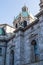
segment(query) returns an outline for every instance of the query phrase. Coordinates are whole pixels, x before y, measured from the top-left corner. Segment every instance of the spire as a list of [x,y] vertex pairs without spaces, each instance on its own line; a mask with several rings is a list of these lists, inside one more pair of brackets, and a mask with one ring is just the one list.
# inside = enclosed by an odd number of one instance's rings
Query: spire
[[40,5],[39,3],[40,7],[40,10],[43,10],[43,0],[40,0]]

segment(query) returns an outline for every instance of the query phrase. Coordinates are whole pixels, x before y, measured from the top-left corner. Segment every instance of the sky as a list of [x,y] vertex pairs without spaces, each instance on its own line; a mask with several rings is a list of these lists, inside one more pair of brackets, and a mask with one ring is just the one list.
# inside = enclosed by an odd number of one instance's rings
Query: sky
[[34,15],[36,15],[39,11],[40,10],[39,6],[40,0],[0,0],[0,24],[7,24],[12,25],[13,23],[14,17],[15,17],[21,12],[21,8],[25,5],[27,6],[29,11]]

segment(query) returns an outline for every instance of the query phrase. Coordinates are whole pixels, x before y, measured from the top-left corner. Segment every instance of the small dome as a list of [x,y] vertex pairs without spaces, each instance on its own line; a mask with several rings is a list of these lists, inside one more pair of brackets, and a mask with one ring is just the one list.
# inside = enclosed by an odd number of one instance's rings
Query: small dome
[[[22,16],[23,18],[28,18],[28,16],[30,21],[34,21],[34,16],[32,16],[32,14],[30,14],[30,11],[28,11],[28,8],[25,6],[22,7],[22,10],[18,16],[16,16],[15,20],[19,20],[19,19],[22,19]],[[20,18],[21,17],[21,18]]]

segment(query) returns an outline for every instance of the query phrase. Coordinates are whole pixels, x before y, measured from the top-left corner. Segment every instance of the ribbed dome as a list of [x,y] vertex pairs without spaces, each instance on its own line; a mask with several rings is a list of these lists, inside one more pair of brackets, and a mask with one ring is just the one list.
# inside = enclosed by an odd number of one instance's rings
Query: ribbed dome
[[25,6],[24,7],[23,5],[22,10],[19,14],[19,15],[16,16],[13,22],[13,26],[14,24],[15,28],[18,28],[20,26],[25,27],[25,26],[30,24],[31,23],[35,20],[35,17],[30,13],[31,12],[27,10],[29,9]]

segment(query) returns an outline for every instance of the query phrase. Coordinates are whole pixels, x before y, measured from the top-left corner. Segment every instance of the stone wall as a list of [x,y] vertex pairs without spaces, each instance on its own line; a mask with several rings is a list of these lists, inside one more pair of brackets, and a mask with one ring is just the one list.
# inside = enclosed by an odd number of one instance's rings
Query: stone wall
[[[15,37],[8,43],[8,46],[7,46],[7,55],[6,55],[6,61],[7,62],[6,65],[9,65],[9,59],[10,59],[10,52],[12,48],[14,50],[14,65],[42,65],[43,64],[43,61],[40,61],[40,60],[43,60],[43,44],[42,43],[43,43],[43,22],[41,24],[40,21],[38,23],[32,26],[33,26],[24,31],[20,29],[15,33]],[[32,40],[36,40],[38,46],[38,53],[39,53],[39,61],[35,63],[36,62],[32,63],[32,59],[34,61],[34,58],[32,54],[34,52],[32,51],[32,45],[31,45]],[[40,62],[39,61],[40,61]]]

